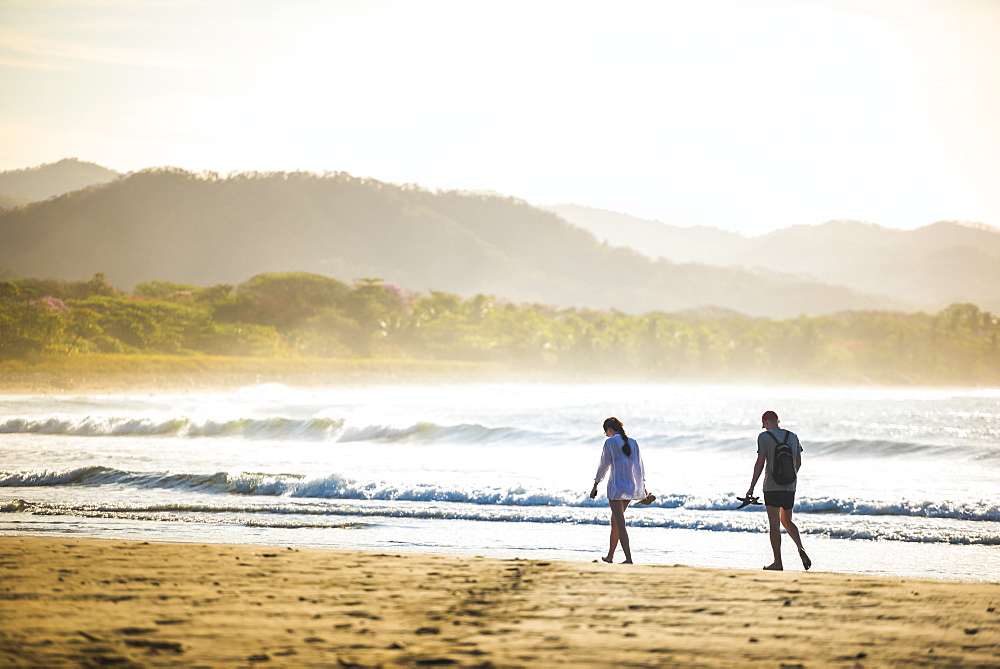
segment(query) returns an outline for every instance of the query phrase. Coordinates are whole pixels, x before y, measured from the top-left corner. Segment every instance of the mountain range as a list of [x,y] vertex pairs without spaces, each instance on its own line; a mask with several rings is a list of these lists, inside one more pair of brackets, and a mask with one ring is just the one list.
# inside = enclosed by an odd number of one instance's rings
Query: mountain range
[[573,204],[544,207],[571,223],[592,232],[601,241],[634,249],[651,258],[663,258],[680,263],[696,263],[724,267],[743,267],[757,271],[780,271],[805,280],[843,286],[860,293],[889,297],[906,304],[910,309],[936,310],[954,302],[972,302],[991,310],[1000,310],[1000,230],[980,223],[942,221],[912,230],[901,230],[853,220],[834,220],[818,225],[798,225],[751,238],[711,227],[683,227]]
[[492,194],[433,191],[333,173],[247,173],[221,177],[165,167],[124,174],[72,159],[35,168],[0,173],[0,197],[16,202],[0,214],[0,273],[9,276],[82,279],[99,272],[122,288],[153,279],[204,285],[239,283],[255,273],[304,270],[341,279],[382,278],[419,291],[439,290],[464,295],[484,293],[516,301],[628,311],[728,310],[752,316],[786,317],[868,309],[934,309],[954,301],[972,301],[989,310],[999,308],[1000,232],[986,226],[940,223],[911,232],[848,221],[795,227],[752,238],[712,228],[684,228],[574,205],[539,208],[521,200]]

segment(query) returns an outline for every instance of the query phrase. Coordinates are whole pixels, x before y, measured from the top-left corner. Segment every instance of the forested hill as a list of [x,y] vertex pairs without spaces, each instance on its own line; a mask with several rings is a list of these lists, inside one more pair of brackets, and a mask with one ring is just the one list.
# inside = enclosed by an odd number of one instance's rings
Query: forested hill
[[93,163],[85,162],[75,158],[67,158],[56,162],[25,169],[4,171],[0,173],[0,198],[23,203],[42,200],[76,190],[112,181],[120,176],[118,172]]
[[161,279],[200,285],[231,284],[262,272],[307,271],[347,281],[364,277],[386,279],[417,290],[440,290],[464,296],[483,293],[520,301],[579,307],[613,308],[632,313],[717,306],[748,314],[779,317],[905,306],[842,288],[761,272],[651,260],[633,250],[608,246],[553,214],[512,198],[455,192],[435,192],[342,174],[277,173],[236,175],[224,178],[169,169],[152,169],[0,214],[0,272],[12,277],[49,277],[77,281],[101,272],[121,287]]

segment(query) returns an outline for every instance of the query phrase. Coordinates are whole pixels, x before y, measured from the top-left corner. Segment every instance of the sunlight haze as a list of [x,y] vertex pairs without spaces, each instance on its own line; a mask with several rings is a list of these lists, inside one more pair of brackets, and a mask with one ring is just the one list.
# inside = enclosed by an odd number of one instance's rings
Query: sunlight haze
[[0,170],[19,169],[72,156],[123,171],[166,165],[211,171],[332,171],[431,188],[491,190],[543,205],[572,202],[680,225],[709,225],[753,235],[777,228],[849,218],[908,229],[946,219],[1000,225],[1000,3],[989,0],[880,0],[711,0],[695,2],[469,2],[319,1],[0,0]]

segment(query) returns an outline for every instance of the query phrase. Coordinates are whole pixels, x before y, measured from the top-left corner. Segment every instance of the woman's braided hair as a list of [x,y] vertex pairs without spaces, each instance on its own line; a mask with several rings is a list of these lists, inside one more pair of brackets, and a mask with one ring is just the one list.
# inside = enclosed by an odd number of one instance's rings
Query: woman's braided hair
[[624,443],[622,451],[626,456],[630,456],[632,451],[631,447],[629,443],[629,439],[626,434],[623,423],[617,417],[608,417],[603,424],[603,429],[607,430],[609,429],[619,434],[623,437]]

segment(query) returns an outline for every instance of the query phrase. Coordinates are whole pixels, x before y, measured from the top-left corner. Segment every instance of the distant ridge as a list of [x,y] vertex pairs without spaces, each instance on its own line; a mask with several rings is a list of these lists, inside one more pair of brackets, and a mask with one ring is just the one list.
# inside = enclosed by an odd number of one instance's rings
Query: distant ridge
[[94,185],[107,183],[119,177],[119,172],[91,163],[81,161],[75,158],[67,158],[54,163],[44,164],[36,167],[0,172],[0,196],[23,201],[39,201]]
[[339,174],[281,173],[241,174],[223,178],[171,169],[149,169],[0,214],[0,269],[8,275],[83,280],[101,271],[113,284],[128,288],[141,281],[162,280],[203,285],[238,282],[262,272],[307,271],[344,280],[367,277],[385,279],[417,291],[439,290],[466,296],[482,293],[518,301],[566,307],[615,308],[630,314],[711,307],[757,316],[783,317],[865,309],[906,309],[907,303],[775,272],[653,261],[635,251],[600,243],[588,232],[516,198],[456,192],[436,192]]
[[743,267],[767,272],[786,273],[801,279],[848,287],[860,293],[891,296],[916,308],[934,311],[954,302],[972,302],[992,311],[1000,311],[1000,229],[981,223],[941,221],[912,230],[899,230],[857,220],[834,220],[818,225],[798,225],[750,238],[713,228],[676,226],[658,221],[640,219],[624,214],[573,205],[546,206],[569,222],[591,232],[608,243],[631,248],[651,258],[660,257],[676,262],[693,262],[719,267]]
[[593,208],[575,204],[562,204],[541,207],[556,214],[569,222],[591,232],[599,240],[617,246],[628,246],[651,258],[665,258],[674,262],[711,264],[724,267],[730,262],[719,262],[720,252],[727,257],[736,255],[750,241],[742,235],[717,228],[702,226],[687,227],[667,224],[657,220],[639,218],[628,214]]
[[939,223],[946,223],[988,232],[1000,233],[1000,228],[985,223],[968,221],[942,221]]

